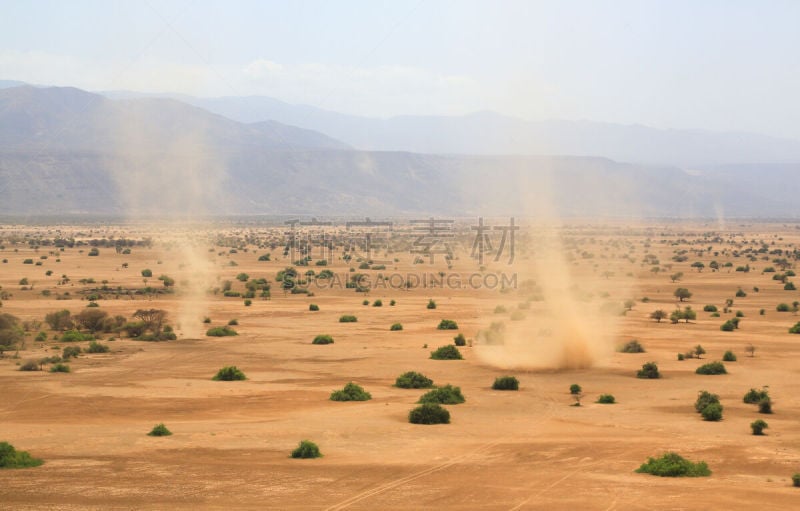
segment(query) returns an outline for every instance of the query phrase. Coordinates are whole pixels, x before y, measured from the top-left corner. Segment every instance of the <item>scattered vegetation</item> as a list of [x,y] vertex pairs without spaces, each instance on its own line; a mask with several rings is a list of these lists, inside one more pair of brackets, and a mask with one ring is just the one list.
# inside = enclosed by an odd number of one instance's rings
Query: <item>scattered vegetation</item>
[[464,359],[457,347],[453,345],[446,345],[440,347],[431,353],[430,358],[437,360],[459,360]]
[[512,376],[503,376],[495,379],[495,380],[492,386],[492,390],[513,390],[515,391],[519,389],[519,382],[517,378]]
[[709,375],[714,375],[727,374],[726,368],[723,363],[718,361],[714,361],[701,366],[696,369],[696,374]]
[[245,374],[235,366],[226,366],[221,368],[211,380],[218,381],[237,381],[246,380]]
[[433,381],[422,374],[414,371],[409,371],[397,377],[395,385],[400,388],[412,389],[423,388],[431,388],[433,385]]
[[162,422],[153,427],[151,431],[148,434],[148,436],[158,436],[156,437],[165,436],[169,436],[173,434]]
[[291,453],[291,458],[300,459],[307,459],[318,458],[322,456],[319,447],[315,443],[308,440],[302,440],[297,447]]
[[215,337],[236,336],[239,334],[234,329],[227,326],[221,326],[217,327],[213,327],[207,330],[206,333],[207,336]]
[[450,421],[450,412],[437,403],[425,403],[409,411],[409,422],[415,424],[423,424],[427,425],[438,424],[448,424]]
[[371,394],[363,389],[364,388],[352,382],[349,382],[340,390],[333,391],[330,396],[330,400],[335,401],[366,401],[371,399]]
[[700,477],[709,476],[711,472],[705,462],[694,463],[686,459],[675,453],[667,452],[659,458],[650,458],[635,471],[639,473],[646,473],[662,477]]
[[43,464],[43,460],[33,457],[26,451],[18,451],[9,443],[4,441],[0,443],[0,469],[12,469],[36,467]]

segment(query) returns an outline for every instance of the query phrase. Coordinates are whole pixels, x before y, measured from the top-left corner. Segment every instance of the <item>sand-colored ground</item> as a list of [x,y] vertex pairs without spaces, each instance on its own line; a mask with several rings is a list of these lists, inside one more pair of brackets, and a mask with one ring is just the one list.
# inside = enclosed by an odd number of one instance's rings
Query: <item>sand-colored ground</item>
[[[75,315],[87,305],[77,292],[108,280],[108,286],[143,287],[141,268],[154,270],[148,285],[161,285],[156,277],[165,273],[176,279],[176,294],[149,299],[108,296],[98,302],[103,310],[128,317],[138,308],[166,308],[179,340],[159,343],[102,337],[111,353],[80,355],[69,374],[18,371],[18,363],[60,353],[63,341],[34,342],[31,332],[16,359],[12,350],[0,362],[0,438],[46,461],[40,468],[0,471],[0,509],[549,509],[796,509],[800,493],[789,478],[800,469],[800,336],[787,333],[800,316],[774,311],[777,303],[800,300],[799,291],[787,291],[764,270],[779,255],[758,253],[752,262],[743,251],[765,239],[769,249],[796,250],[800,233],[793,224],[747,224],[721,230],[709,225],[656,225],[631,228],[572,227],[563,231],[576,258],[568,265],[576,283],[609,292],[608,300],[637,299],[632,311],[616,320],[615,344],[638,338],[648,353],[615,353],[592,368],[576,370],[504,369],[488,366],[477,355],[478,346],[461,348],[464,361],[431,361],[429,351],[451,341],[455,332],[435,329],[441,318],[454,319],[468,339],[495,320],[506,321],[528,294],[484,289],[378,289],[366,294],[347,289],[317,289],[313,297],[280,292],[274,274],[291,263],[280,250],[250,246],[247,252],[206,244],[196,253],[212,260],[210,282],[233,280],[240,271],[272,281],[272,298],[245,307],[241,299],[210,295],[186,306],[180,284],[198,270],[176,246],[168,249],[160,232],[153,249],[135,247],[127,256],[102,248],[99,257],[87,257],[88,247],[57,249],[9,243],[11,233],[47,233],[48,227],[5,226],[0,283],[11,294],[0,310],[26,320],[43,320],[46,313],[68,307]],[[447,407],[453,416],[450,425],[425,426],[409,424],[407,414],[424,391],[395,388],[393,379],[408,369],[422,372],[439,384],[460,385],[467,403]],[[646,459],[669,450],[707,462],[714,474],[705,478],[660,478],[633,472]],[[687,324],[648,319],[654,309],[674,310],[677,286],[689,288],[698,319]],[[725,408],[722,422],[704,422],[692,407],[701,388],[719,394]],[[205,329],[206,314],[215,326],[237,318],[239,337],[188,339],[184,332]],[[741,400],[748,388],[768,385],[776,413],[764,416]],[[368,402],[331,402],[327,396],[350,380],[363,385],[374,397]],[[71,235],[143,237],[148,229],[61,227]],[[726,364],[729,375],[704,377],[693,372],[702,362],[720,359],[725,350],[735,351],[739,361]],[[302,438],[315,441],[325,457],[297,461],[287,456]],[[247,374],[247,382],[216,382],[210,378],[223,365],[236,365]],[[409,254],[396,254],[399,273],[447,270],[446,265],[413,265]],[[495,376],[515,374],[522,384],[518,393],[491,390]],[[635,372],[646,361],[656,361],[664,377],[658,380],[636,379]],[[724,307],[727,297],[735,300],[730,313],[716,319],[701,310],[706,303]],[[728,333],[718,327],[738,309],[745,313],[738,330]],[[641,260],[649,252],[670,267],[655,275]],[[676,359],[698,343],[708,351],[703,361]],[[760,417],[770,424],[766,436],[752,436],[749,424]],[[585,389],[581,407],[575,407],[567,388],[577,382]],[[145,433],[162,421],[175,435],[156,439]],[[525,312],[528,321],[545,312],[546,302],[533,301]],[[310,341],[320,332],[333,335],[334,345],[314,346]],[[519,256],[514,268],[530,267],[537,255],[528,245],[528,257]],[[345,275],[358,263],[336,260],[330,268]],[[475,263],[462,256],[451,271],[475,271]],[[617,405],[594,403],[603,392],[615,395]],[[733,267],[711,272],[709,261],[732,262]],[[686,262],[671,262],[675,250],[689,250]],[[341,314],[357,314],[358,323],[338,323]],[[383,307],[363,306],[363,299],[383,299]],[[723,241],[705,241],[702,234],[714,231]],[[22,277],[28,277],[34,290],[20,290]],[[699,273],[689,265],[699,259],[707,266]],[[670,282],[669,273],[684,272],[680,282]],[[219,227],[219,232],[234,233],[248,228]],[[44,262],[39,266],[21,264],[26,257]],[[734,269],[748,262],[753,269],[747,274]],[[272,262],[256,261],[265,252],[273,253]],[[56,285],[62,273],[70,276],[70,284]],[[755,358],[744,353],[750,342],[756,347]],[[403,324],[403,331],[388,331],[395,321]],[[98,283],[84,286],[78,280],[92,277]],[[425,308],[430,297],[438,302],[435,310]],[[497,305],[505,305],[509,312],[494,314]],[[72,300],[54,299],[69,290]],[[733,297],[740,286],[748,296]]]

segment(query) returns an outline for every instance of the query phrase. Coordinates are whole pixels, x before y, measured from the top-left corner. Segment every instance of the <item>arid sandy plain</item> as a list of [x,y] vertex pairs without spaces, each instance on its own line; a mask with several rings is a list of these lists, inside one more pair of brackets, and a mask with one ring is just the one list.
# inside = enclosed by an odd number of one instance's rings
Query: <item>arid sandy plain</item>
[[[0,276],[4,296],[0,310],[32,325],[22,348],[6,351],[0,362],[0,439],[45,460],[41,467],[0,471],[0,509],[396,509],[511,510],[796,509],[800,493],[790,479],[800,468],[800,336],[788,333],[800,316],[775,310],[778,304],[800,300],[800,291],[788,290],[772,276],[783,271],[773,260],[796,270],[800,236],[797,224],[734,222],[726,224],[567,225],[551,229],[560,261],[540,265],[536,241],[520,232],[514,263],[488,255],[482,271],[466,246],[448,266],[443,257],[417,264],[406,246],[375,253],[390,260],[383,270],[359,269],[358,255],[345,262],[341,246],[334,248],[329,266],[296,266],[301,273],[329,269],[339,276],[389,274],[518,272],[517,289],[386,286],[361,294],[350,288],[309,287],[314,295],[284,293],[275,275],[294,262],[284,251],[286,229],[252,225],[221,225],[196,231],[196,246],[188,251],[184,234],[167,228],[3,225]],[[584,314],[609,353],[578,369],[543,368],[523,356],[515,368],[494,367],[478,354],[478,342],[460,348],[464,360],[432,360],[429,353],[461,332],[471,341],[494,321],[517,324],[561,316],[539,285],[553,263],[569,273],[564,285],[573,298],[555,302],[581,322],[585,311],[602,301],[617,304],[606,320]],[[22,363],[60,354],[67,344],[44,321],[45,314],[67,308],[75,315],[85,309],[93,292],[101,310],[128,318],[139,308],[165,309],[178,340],[162,342],[134,341],[119,333],[99,333],[111,352],[81,355],[69,362],[71,373],[18,370]],[[393,387],[396,376],[411,370],[462,388],[466,403],[448,406],[450,425],[410,425],[407,415],[424,391]],[[663,478],[633,472],[648,458],[668,451],[709,464],[711,477]],[[230,279],[234,290],[245,291],[239,273],[271,282],[271,299],[254,298],[251,305],[211,290]],[[699,389],[719,394],[724,410],[723,421],[704,422],[693,406]],[[137,241],[152,236],[152,247],[133,246],[127,255],[102,246],[97,256],[88,256],[90,239],[126,238]],[[741,398],[749,388],[768,386],[775,412],[764,416]],[[366,402],[332,402],[329,394],[352,380],[373,394]],[[738,361],[725,363],[729,375],[695,375],[698,365],[720,359],[726,350],[734,351]],[[162,286],[159,275],[175,278],[174,294],[130,295],[115,290]],[[302,438],[317,442],[324,456],[318,459],[290,459],[289,454]],[[678,305],[696,310],[696,321],[651,320],[657,308],[671,313]],[[218,368],[234,364],[247,374],[247,381],[211,381]],[[495,377],[514,374],[521,382],[518,392],[493,391]],[[225,325],[236,318],[237,337],[206,337],[206,328]],[[638,379],[635,372],[648,360],[658,363],[661,379]],[[647,352],[623,354],[613,349],[636,338]],[[68,238],[88,243],[59,249],[40,240]],[[760,417],[770,424],[764,436],[752,436],[749,424]],[[676,358],[700,343],[707,350],[701,360]],[[174,434],[167,437],[146,436],[154,425],[163,422]],[[719,328],[741,310],[740,328],[728,333]],[[581,406],[576,407],[568,389],[575,382],[583,387]],[[678,286],[691,290],[692,297],[682,304],[672,294]],[[311,345],[317,334],[332,334],[335,344]],[[442,318],[457,321],[458,331],[436,329]],[[186,291],[194,277],[206,279],[199,294]],[[617,404],[596,404],[599,394],[614,394]],[[709,303],[719,307],[720,318],[702,310]],[[357,323],[339,323],[343,314],[357,315]],[[636,300],[630,311],[620,314],[626,299]],[[145,284],[140,270],[151,269],[154,275]],[[45,343],[34,340],[40,329],[48,332]],[[389,331],[392,323],[402,323],[403,331]],[[669,275],[684,273],[675,283]]]

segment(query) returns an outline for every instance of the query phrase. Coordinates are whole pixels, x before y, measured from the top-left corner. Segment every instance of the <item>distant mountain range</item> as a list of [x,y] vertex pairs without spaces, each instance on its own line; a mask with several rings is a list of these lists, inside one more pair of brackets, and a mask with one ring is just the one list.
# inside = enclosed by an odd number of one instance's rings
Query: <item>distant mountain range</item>
[[[461,146],[493,122],[499,127],[514,123],[544,126],[490,114],[450,118],[396,118],[385,122],[295,106],[263,98],[225,98],[214,100],[154,97],[127,93],[95,94],[73,88],[34,87],[0,82],[0,215],[109,214],[187,215],[288,214],[397,216],[402,215],[545,215],[639,217],[800,217],[800,163],[775,163],[791,153],[791,141],[747,136],[742,145],[763,141],[761,164],[731,158],[718,165],[715,157],[687,170],[671,163],[626,163],[606,157],[575,152],[564,156],[511,154],[461,154],[456,149],[433,154],[408,151],[356,150],[361,144],[340,135],[354,129],[366,138],[371,130],[383,138],[388,132],[368,123],[389,123],[400,141]],[[330,129],[324,132],[285,122],[307,110],[307,119],[327,117]],[[625,148],[623,127],[593,123],[586,128],[588,134],[607,125],[609,147]],[[705,133],[683,155],[698,151],[710,136],[728,142],[731,135]],[[568,139],[580,123],[566,123],[560,132],[554,127],[551,137]],[[631,130],[629,144],[636,147],[639,134],[662,132],[642,127]],[[675,132],[672,140],[677,152],[690,132]],[[491,142],[512,144],[489,135],[485,144],[475,141],[477,153]],[[268,105],[278,114],[270,119],[257,104]],[[238,103],[239,112],[220,113]],[[663,137],[651,147],[666,147]],[[778,144],[772,153],[766,149],[771,143]],[[713,155],[722,144],[708,148]]]
[[[324,133],[361,150],[388,151],[406,151],[431,154],[542,155],[597,156],[625,162],[686,167],[731,164],[800,162],[800,140],[785,139],[750,133],[695,130],[667,130],[638,125],[624,125],[598,122],[557,120],[531,121],[490,112],[480,112],[458,116],[399,116],[382,119],[349,115],[305,105],[293,105],[265,96],[204,98],[181,95],[172,95],[176,99],[244,123],[272,120]],[[119,98],[143,96],[136,93],[118,91],[103,93],[111,97]]]

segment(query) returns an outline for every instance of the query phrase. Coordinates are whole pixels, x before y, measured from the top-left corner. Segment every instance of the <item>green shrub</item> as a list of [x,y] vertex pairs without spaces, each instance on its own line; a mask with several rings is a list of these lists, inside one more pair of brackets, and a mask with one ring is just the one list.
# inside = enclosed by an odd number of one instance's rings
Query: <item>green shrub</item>
[[442,319],[437,327],[437,329],[442,330],[457,330],[458,326],[456,322],[452,320],[446,319]]
[[369,305],[369,300],[366,299],[362,301],[362,305],[366,306]]
[[768,392],[765,387],[760,390],[754,389],[756,388],[752,388],[744,395],[743,402],[749,404],[758,404],[761,400],[769,398]]
[[645,351],[644,347],[640,344],[638,340],[631,340],[622,346],[618,351],[625,353],[644,353]]
[[209,317],[204,317],[203,322],[205,324],[210,324],[211,322],[211,318]]
[[43,331],[40,331],[35,338],[35,341],[38,342],[45,342],[47,339],[47,333]]
[[764,414],[773,414],[772,408],[771,399],[768,397],[759,401],[758,406],[758,412]]
[[297,459],[305,459],[318,458],[322,456],[319,447],[314,443],[310,441],[306,440],[302,440],[297,447],[291,453],[291,457]]
[[736,326],[734,322],[730,320],[728,320],[720,326],[720,330],[723,331],[729,332],[735,330]]
[[425,403],[415,408],[409,412],[409,422],[415,424],[423,424],[427,425],[438,424],[448,424],[450,421],[450,413],[440,405],[436,403]]
[[455,387],[449,384],[445,385],[446,386],[436,388],[426,393],[420,398],[419,403],[457,404],[465,402],[465,399],[461,391],[460,387]]
[[791,307],[789,304],[785,303],[781,303],[777,305],[776,310],[779,312],[787,312],[791,311]]
[[800,322],[799,322],[789,329],[789,333],[796,334],[800,334]]
[[703,408],[701,412],[702,417],[706,421],[721,421],[722,417],[723,406],[719,403],[712,403]]
[[515,391],[519,389],[519,382],[517,378],[512,376],[503,376],[495,379],[495,380],[492,386],[492,390],[513,390]]
[[371,394],[363,389],[362,387],[352,382],[348,382],[342,390],[333,391],[330,396],[330,400],[335,401],[365,401],[371,399]]
[[401,323],[395,323],[390,326],[390,331],[402,331],[403,329],[403,327]]
[[357,322],[357,317],[353,315],[342,315],[339,319],[339,323],[344,323]]
[[459,333],[458,335],[454,337],[454,344],[457,346],[462,346],[462,347],[466,345],[466,339],[462,333]]
[[64,332],[60,338],[60,341],[65,342],[77,342],[94,340],[94,337],[90,334],[84,334],[77,330],[69,330]]
[[429,301],[426,307],[428,309],[436,309],[437,307],[436,303],[433,299],[429,299]]
[[62,359],[66,360],[79,356],[82,351],[79,346],[69,346],[62,349]]
[[51,374],[52,373],[69,373],[71,368],[67,365],[62,363],[57,363],[53,365],[52,365],[50,369]]
[[737,361],[737,357],[736,356],[733,352],[729,350],[724,353],[722,360],[725,362],[733,362]]
[[27,451],[17,451],[12,445],[7,442],[0,442],[0,469],[10,469],[36,467],[42,465],[43,460],[37,458],[33,458]]
[[463,357],[457,348],[453,345],[446,345],[440,347],[431,353],[430,358],[437,360],[459,360],[463,359]]
[[153,274],[151,270],[149,269],[142,269],[141,272],[142,277],[148,278],[152,277]]
[[230,319],[227,324],[229,325],[227,326],[238,326],[238,319],[237,319],[233,318],[235,319]]
[[246,380],[245,374],[235,366],[226,366],[221,368],[211,380],[218,381],[237,381]]
[[150,436],[169,436],[173,434],[162,422],[153,427],[151,431],[147,434]]
[[614,396],[610,394],[601,394],[598,399],[597,403],[604,404],[615,404],[616,402]]
[[794,283],[790,281],[785,284],[783,290],[793,291],[797,289],[795,284]]
[[577,395],[581,393],[582,389],[580,385],[576,384],[571,384],[569,390],[571,395]]
[[710,393],[704,390],[698,392],[698,397],[694,406],[697,413],[701,413],[704,408],[711,404],[720,404],[719,395]]
[[400,388],[431,388],[433,385],[433,381],[422,374],[414,371],[409,371],[397,377],[395,385]]
[[718,308],[714,305],[705,305],[703,309],[704,312],[717,312],[718,310]]
[[696,374],[709,375],[713,375],[728,374],[723,363],[718,361],[714,361],[701,366],[696,369]]
[[800,473],[796,473],[792,475],[793,486],[796,487],[800,487]]
[[252,300],[248,298],[243,301],[244,306],[248,307],[252,305]]
[[684,354],[680,353],[678,353],[677,356],[677,360],[679,361],[683,361],[685,358]]
[[22,364],[19,368],[20,371],[39,371],[40,369],[40,365],[35,361],[26,361],[26,362]]
[[637,371],[637,378],[650,379],[657,379],[661,376],[659,372],[657,364],[654,362],[648,362],[643,365],[641,370]]
[[694,477],[709,476],[711,472],[705,462],[694,463],[686,459],[675,453],[667,452],[660,458],[650,458],[635,471],[639,473],[646,473],[662,477]]
[[334,343],[334,340],[331,335],[325,334],[321,334],[317,336],[312,340],[312,344],[323,345],[330,344]]
[[752,430],[752,434],[757,436],[764,435],[763,430],[768,428],[768,424],[764,421],[759,419],[749,424]]
[[309,311],[318,311],[320,310],[318,305],[316,304],[310,304],[309,307]]
[[220,327],[214,327],[207,330],[206,335],[208,336],[219,337],[232,336],[236,336],[239,334],[235,330],[226,326],[222,326]]
[[105,353],[109,352],[110,347],[109,349],[108,345],[101,344],[95,341],[91,341],[86,349],[86,353]]
[[376,299],[372,304],[373,307],[381,307],[383,304],[382,300],[380,299]]
[[390,302],[390,306],[395,306],[396,304],[396,302],[393,298]]

